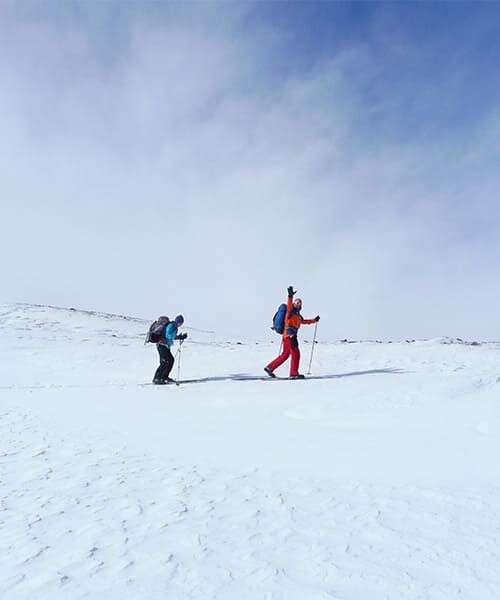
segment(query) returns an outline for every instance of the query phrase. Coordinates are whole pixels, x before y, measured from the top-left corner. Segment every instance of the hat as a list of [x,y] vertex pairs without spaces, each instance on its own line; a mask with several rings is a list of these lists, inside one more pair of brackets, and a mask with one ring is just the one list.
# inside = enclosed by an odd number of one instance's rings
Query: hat
[[179,315],[175,317],[175,321],[178,325],[182,325],[184,323],[184,319],[183,315]]

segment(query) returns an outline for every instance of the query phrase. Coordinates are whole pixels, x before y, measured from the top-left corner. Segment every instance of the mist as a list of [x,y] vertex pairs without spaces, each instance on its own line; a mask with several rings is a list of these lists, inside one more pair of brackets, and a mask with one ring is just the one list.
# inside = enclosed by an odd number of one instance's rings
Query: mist
[[[500,289],[496,269],[500,255],[496,223],[498,219],[500,118],[498,109],[489,105],[466,119],[459,116],[455,93],[473,82],[474,64],[457,62],[453,71],[408,74],[400,81],[391,77],[402,68],[442,57],[443,45],[400,40],[385,9],[372,18],[370,42],[348,40],[316,55],[312,47],[297,67],[283,67],[283,56],[290,48],[286,28],[273,20],[259,19],[259,3],[143,5],[97,4],[11,4],[0,5],[0,260],[1,302],[29,302],[104,311],[148,318],[183,313],[189,326],[253,338],[267,337],[275,309],[285,298],[287,285],[294,285],[303,301],[305,318],[321,314],[318,333],[322,339],[399,339],[444,336],[500,340],[500,329],[494,308]],[[374,57],[374,49],[398,57],[397,69],[390,69]],[[481,81],[490,81],[490,73],[483,71]]]

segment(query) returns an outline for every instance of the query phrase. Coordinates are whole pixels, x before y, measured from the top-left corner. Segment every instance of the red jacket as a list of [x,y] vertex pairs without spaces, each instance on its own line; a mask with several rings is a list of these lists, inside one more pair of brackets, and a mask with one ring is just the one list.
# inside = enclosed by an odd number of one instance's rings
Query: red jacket
[[297,335],[299,329],[302,324],[311,324],[316,322],[315,318],[309,319],[304,319],[300,313],[300,310],[297,310],[293,305],[293,298],[289,296],[287,304],[287,312],[285,318],[285,325],[284,330],[283,337],[291,337]]

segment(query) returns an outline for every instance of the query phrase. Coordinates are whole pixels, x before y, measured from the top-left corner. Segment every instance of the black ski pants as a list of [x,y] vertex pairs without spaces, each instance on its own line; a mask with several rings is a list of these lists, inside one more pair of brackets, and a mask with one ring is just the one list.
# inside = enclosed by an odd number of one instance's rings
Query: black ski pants
[[157,347],[160,358],[160,364],[155,373],[154,379],[167,379],[169,376],[171,371],[174,364],[174,357],[168,347],[157,343]]

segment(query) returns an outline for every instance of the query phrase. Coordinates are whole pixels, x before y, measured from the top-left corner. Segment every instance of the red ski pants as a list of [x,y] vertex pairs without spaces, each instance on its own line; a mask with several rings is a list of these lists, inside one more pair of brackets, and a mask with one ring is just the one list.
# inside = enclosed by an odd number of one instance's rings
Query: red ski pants
[[283,364],[289,357],[291,354],[290,376],[297,375],[300,361],[300,352],[297,338],[283,337],[283,346],[281,354],[277,358],[267,365],[269,369],[273,371]]

